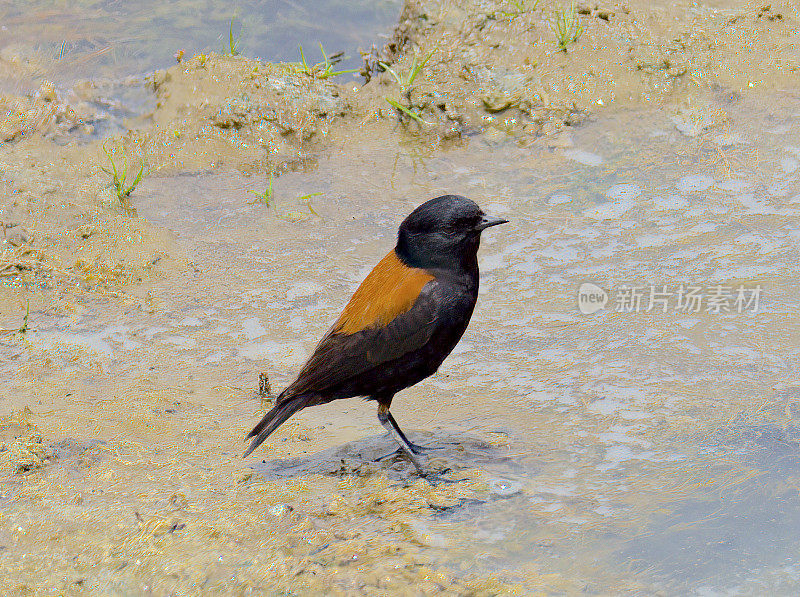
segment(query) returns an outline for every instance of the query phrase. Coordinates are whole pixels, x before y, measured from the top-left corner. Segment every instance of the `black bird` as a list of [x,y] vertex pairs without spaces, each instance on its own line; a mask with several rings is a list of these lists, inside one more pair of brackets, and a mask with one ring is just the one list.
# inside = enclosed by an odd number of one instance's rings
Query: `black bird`
[[433,374],[462,337],[471,317],[478,296],[479,278],[477,255],[481,232],[489,227],[505,223],[505,219],[488,216],[472,200],[456,195],[446,195],[427,201],[412,212],[400,225],[396,247],[378,263],[358,288],[337,321],[323,338],[293,383],[278,396],[274,406],[247,436],[253,440],[243,457],[247,456],[292,415],[306,407],[357,396],[377,401],[379,421],[400,445],[421,475],[425,474],[416,457],[421,448],[408,440],[389,411],[394,394]]

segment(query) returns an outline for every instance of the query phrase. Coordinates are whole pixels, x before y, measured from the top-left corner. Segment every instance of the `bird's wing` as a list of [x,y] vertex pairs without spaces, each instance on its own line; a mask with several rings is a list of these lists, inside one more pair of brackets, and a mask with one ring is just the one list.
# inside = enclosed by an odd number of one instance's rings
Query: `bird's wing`
[[437,324],[437,317],[447,302],[441,287],[432,276],[424,271],[406,266],[391,252],[370,274],[353,296],[337,322],[321,341],[295,381],[282,394],[283,400],[305,393],[321,393],[375,367],[423,347],[431,339]]

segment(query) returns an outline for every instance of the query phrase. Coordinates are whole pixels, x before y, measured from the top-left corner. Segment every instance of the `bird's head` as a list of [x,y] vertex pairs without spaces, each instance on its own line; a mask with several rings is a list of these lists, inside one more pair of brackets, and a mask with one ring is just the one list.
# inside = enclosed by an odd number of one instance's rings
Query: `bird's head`
[[508,222],[504,219],[486,215],[475,202],[459,195],[446,195],[429,200],[414,210],[402,223],[399,229],[396,252],[409,266],[427,269],[443,269],[456,270],[469,267],[476,262],[476,257],[482,231],[489,227]]

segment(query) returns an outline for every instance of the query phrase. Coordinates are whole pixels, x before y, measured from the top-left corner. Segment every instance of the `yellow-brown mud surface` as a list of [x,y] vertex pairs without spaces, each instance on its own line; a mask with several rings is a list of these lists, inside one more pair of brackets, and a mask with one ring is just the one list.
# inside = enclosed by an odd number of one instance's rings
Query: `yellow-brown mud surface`
[[[565,53],[556,47],[551,21],[560,4],[527,2],[409,2],[388,47],[370,58],[370,81],[345,84],[290,65],[215,54],[191,56],[149,78],[156,106],[150,114],[126,119],[124,134],[97,139],[99,86],[88,82],[72,94],[43,81],[30,96],[0,96],[0,249],[0,376],[0,585],[8,595],[335,594],[643,594],[725,584],[715,574],[736,578],[738,553],[759,572],[741,590],[791,592],[792,576],[769,556],[770,543],[736,552],[738,542],[772,527],[752,512],[795,505],[798,472],[781,447],[797,447],[797,400],[790,372],[797,371],[797,178],[800,151],[796,144],[797,3],[581,3],[576,10],[584,31]],[[361,277],[390,248],[400,219],[421,201],[444,192],[460,192],[513,221],[506,230],[487,236],[481,259],[485,284],[469,334],[438,375],[397,397],[394,414],[415,438],[443,448],[431,457],[431,467],[452,469],[439,484],[417,479],[402,458],[378,459],[394,450],[376,426],[371,405],[354,400],[315,409],[291,419],[252,459],[240,460],[243,437],[264,407],[255,391],[259,372],[267,371],[276,390],[288,383]],[[686,283],[765,287],[765,307],[756,314],[606,312],[589,319],[575,311],[575,290],[586,279],[606,286]],[[129,197],[119,199],[110,187],[108,154],[145,177]],[[685,579],[675,571],[695,563],[687,555],[727,536],[727,545]],[[406,96],[377,59],[401,74],[431,55]],[[0,76],[31,77],[32,63],[0,52]],[[273,205],[254,201],[273,175]],[[387,104],[387,96],[420,116],[421,124]],[[780,532],[773,539],[785,552],[797,546]],[[741,517],[757,519],[753,527],[736,527]],[[788,511],[787,533],[799,521]]]

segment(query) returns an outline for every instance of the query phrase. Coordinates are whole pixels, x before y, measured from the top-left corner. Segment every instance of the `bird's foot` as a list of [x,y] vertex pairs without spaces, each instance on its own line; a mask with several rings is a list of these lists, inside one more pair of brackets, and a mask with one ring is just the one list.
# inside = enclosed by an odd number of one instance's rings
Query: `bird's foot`
[[415,454],[419,454],[432,451],[443,449],[442,447],[417,444],[409,441],[408,444],[409,446]]
[[[389,458],[400,456],[411,462],[414,466],[419,477],[424,479],[434,486],[442,484],[452,484],[460,482],[458,480],[445,477],[446,474],[453,470],[445,465],[441,468],[432,468],[428,465],[435,463],[428,461],[424,464],[428,466],[423,467],[417,458],[412,458],[403,448],[399,448],[393,452],[376,458],[373,462],[380,462]],[[426,448],[429,450],[442,448]]]
[[398,455],[405,455],[405,451],[401,448],[399,448],[394,451],[390,453],[378,457],[374,459],[374,462],[380,462],[389,458],[394,457]]
[[374,460],[374,462],[380,462],[387,459],[400,456],[412,463],[420,477],[426,477],[428,473],[424,468],[417,457],[418,453],[413,451],[412,453],[401,447],[393,452],[379,457]]
[[[416,455],[420,455],[432,451],[445,449],[443,447],[435,446],[420,445],[409,441],[407,445],[411,452]],[[377,458],[374,460],[377,462],[396,455],[401,454],[405,455],[406,453],[405,448],[400,447],[393,452]]]

